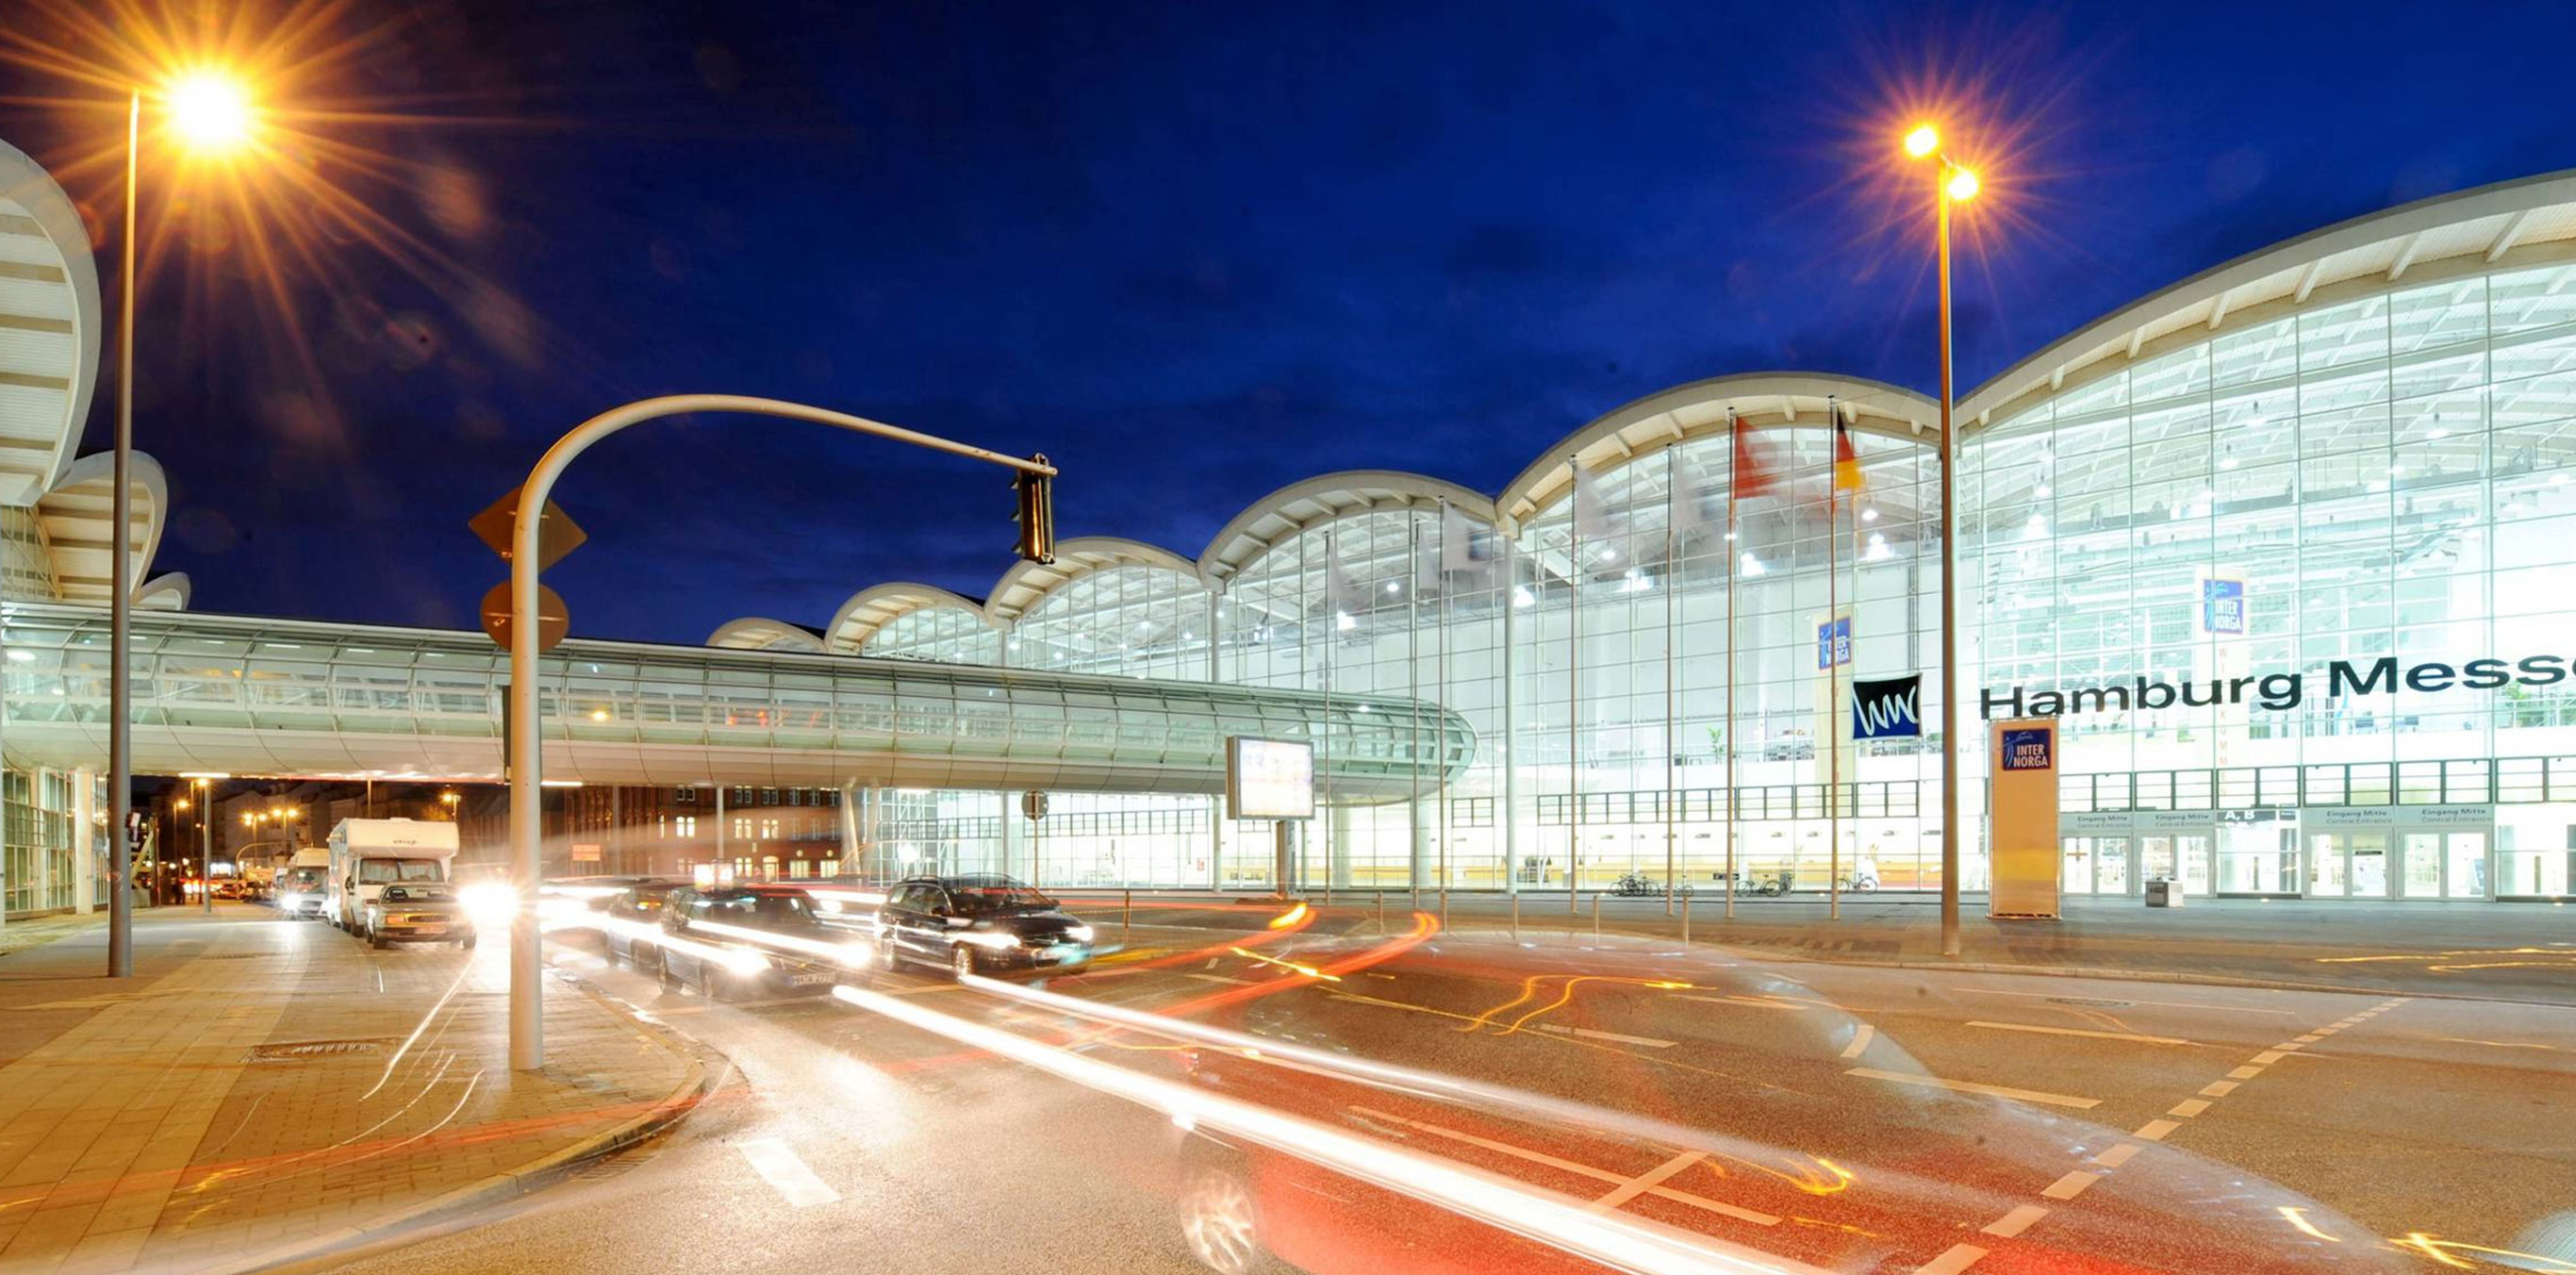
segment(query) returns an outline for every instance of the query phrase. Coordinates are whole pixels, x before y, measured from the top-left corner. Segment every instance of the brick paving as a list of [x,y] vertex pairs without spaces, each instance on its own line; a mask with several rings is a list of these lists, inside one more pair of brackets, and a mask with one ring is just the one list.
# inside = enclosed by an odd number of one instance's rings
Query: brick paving
[[506,1068],[507,958],[496,941],[471,954],[440,946],[376,952],[320,923],[282,921],[265,908],[225,903],[216,917],[152,912],[137,915],[137,978],[105,980],[103,934],[87,933],[0,960],[0,1016],[56,1025],[0,1041],[0,1275],[85,1275],[141,1269],[213,1270],[357,1235],[584,1148],[693,1097],[703,1074],[680,1047],[572,985],[547,980],[548,1069],[520,1076]]

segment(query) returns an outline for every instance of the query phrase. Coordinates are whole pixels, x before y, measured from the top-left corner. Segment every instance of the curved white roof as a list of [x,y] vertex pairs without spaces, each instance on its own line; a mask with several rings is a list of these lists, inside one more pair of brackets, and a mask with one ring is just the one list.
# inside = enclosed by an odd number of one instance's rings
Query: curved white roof
[[133,605],[141,609],[176,611],[185,611],[191,601],[193,586],[190,577],[185,572],[173,572],[157,577],[139,587]]
[[981,604],[940,586],[910,582],[891,582],[864,589],[847,599],[824,630],[824,649],[846,653],[857,653],[877,630],[902,616],[927,609],[952,609],[972,615],[981,623],[1000,628]]
[[[112,595],[113,552],[112,507],[114,490],[112,453],[97,453],[75,460],[60,481],[35,502],[52,561],[59,596],[66,601],[106,602]],[[145,453],[132,454],[128,538],[132,581],[145,580],[164,526],[167,501],[166,479],[158,463]]]
[[1481,523],[1493,523],[1494,502],[1482,494],[1444,480],[1398,471],[1347,471],[1320,476],[1287,486],[1253,503],[1220,529],[1198,561],[1198,570],[1207,581],[1223,582],[1268,551],[1305,530],[1352,514],[1392,509],[1434,508],[1446,502]]
[[1817,373],[1767,372],[1725,376],[1690,383],[1631,402],[1589,423],[1541,452],[1540,458],[1507,485],[1493,504],[1512,529],[1571,494],[1575,462],[1595,473],[1606,473],[1633,459],[1686,440],[1724,433],[1729,411],[1741,415],[1748,425],[1825,427],[1829,398],[1841,411],[1850,430],[1907,438],[1937,434],[1938,402],[1909,390],[1862,378]]
[[727,649],[820,653],[825,649],[822,640],[802,627],[787,622],[760,617],[744,617],[727,622],[712,633],[706,641],[706,646]]
[[1968,395],[1958,406],[1962,437],[2016,411],[2021,405],[2229,328],[2271,321],[2305,306],[2381,290],[2399,282],[2483,270],[2524,260],[2564,260],[2576,238],[2576,169],[2423,199],[2315,231],[2222,264],[2123,307],[2011,366]]
[[1163,568],[1203,583],[1197,564],[1170,551],[1143,542],[1117,537],[1081,537],[1057,542],[1055,564],[1042,565],[1024,561],[1016,563],[1000,578],[986,607],[987,614],[997,621],[1016,621],[1054,591],[1080,576],[1120,567],[1143,566]]
[[99,287],[86,230],[74,204],[48,174],[24,153],[0,142],[0,504],[31,506],[64,475],[89,410],[99,358],[103,317]]

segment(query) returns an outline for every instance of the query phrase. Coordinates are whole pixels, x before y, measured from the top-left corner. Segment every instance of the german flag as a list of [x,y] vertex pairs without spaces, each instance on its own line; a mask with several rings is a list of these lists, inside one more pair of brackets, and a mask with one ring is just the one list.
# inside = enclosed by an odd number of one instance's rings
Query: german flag
[[1862,473],[1854,442],[1838,413],[1834,423],[1834,469],[1833,486],[1835,490],[1858,492],[1864,488]]

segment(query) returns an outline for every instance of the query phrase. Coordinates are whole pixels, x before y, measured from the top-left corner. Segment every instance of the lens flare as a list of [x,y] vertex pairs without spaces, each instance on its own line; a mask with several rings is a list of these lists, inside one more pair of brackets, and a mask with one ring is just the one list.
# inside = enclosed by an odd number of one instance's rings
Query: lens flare
[[1919,158],[1929,155],[1938,148],[1940,139],[1937,129],[1929,122],[1917,126],[1905,136],[1903,143],[1906,152],[1911,156]]
[[230,150],[250,139],[254,118],[249,92],[239,80],[215,71],[201,70],[187,74],[170,85],[165,96],[171,125],[180,138],[196,151],[211,152]]

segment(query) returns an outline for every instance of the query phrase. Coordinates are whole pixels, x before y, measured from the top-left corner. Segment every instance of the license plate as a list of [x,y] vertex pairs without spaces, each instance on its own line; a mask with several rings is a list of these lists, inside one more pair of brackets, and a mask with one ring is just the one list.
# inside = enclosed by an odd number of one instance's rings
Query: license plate
[[798,973],[790,975],[787,981],[792,986],[807,986],[825,984],[834,981],[834,976],[827,973]]
[[421,933],[444,933],[448,927],[445,923],[430,923],[414,922],[411,927],[415,931]]

